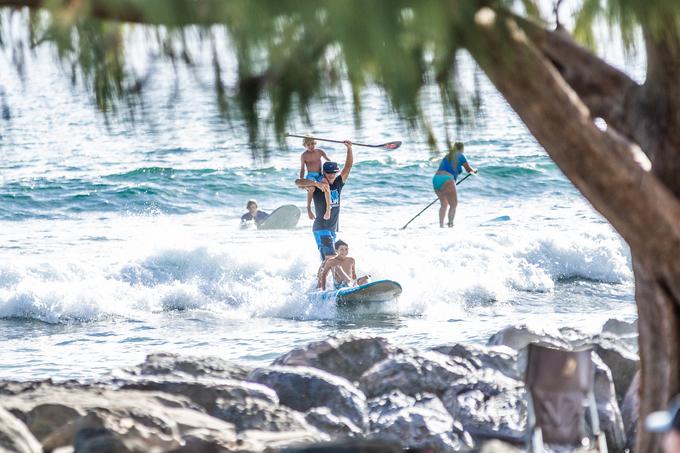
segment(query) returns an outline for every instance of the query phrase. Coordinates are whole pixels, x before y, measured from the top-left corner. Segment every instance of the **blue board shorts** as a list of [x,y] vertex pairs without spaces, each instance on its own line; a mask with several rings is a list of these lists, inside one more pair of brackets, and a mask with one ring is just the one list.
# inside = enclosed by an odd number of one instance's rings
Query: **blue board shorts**
[[334,286],[336,290],[338,290],[344,288],[348,288],[350,287],[348,282],[344,281],[339,283],[334,281]]
[[452,175],[448,174],[444,175],[445,174],[435,174],[432,179],[433,187],[435,191],[441,191],[443,186],[446,182],[450,180],[455,181],[455,179]]
[[319,250],[322,261],[328,256],[336,256],[335,248],[336,234],[334,231],[326,230],[317,230],[313,231],[317,246]]
[[310,180],[317,182],[321,182],[324,178],[323,176],[324,175],[319,172],[308,172],[305,178],[305,179]]

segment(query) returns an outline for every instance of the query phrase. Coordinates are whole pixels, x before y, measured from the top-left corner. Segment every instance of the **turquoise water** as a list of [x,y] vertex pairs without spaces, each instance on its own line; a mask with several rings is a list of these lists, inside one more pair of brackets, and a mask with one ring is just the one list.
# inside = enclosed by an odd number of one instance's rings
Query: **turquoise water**
[[[0,367],[0,378],[91,378],[140,361],[148,353],[159,351],[215,355],[244,362],[263,363],[294,347],[332,335],[355,334],[384,336],[399,344],[424,348],[448,342],[484,342],[491,333],[510,324],[526,323],[547,330],[570,326],[596,332],[608,318],[634,319],[635,311],[630,255],[626,244],[575,190],[486,81],[481,81],[485,102],[477,127],[464,130],[455,137],[466,142],[466,156],[480,172],[459,185],[459,207],[454,229],[439,229],[435,205],[404,230],[400,228],[434,198],[430,182],[441,155],[428,149],[423,138],[398,122],[375,89],[365,91],[362,127],[356,129],[346,101],[320,102],[312,106],[313,128],[292,124],[290,130],[371,143],[401,140],[405,143],[396,152],[355,147],[355,165],[343,193],[340,237],[349,243],[359,272],[400,282],[405,290],[398,301],[363,311],[338,311],[332,303],[320,303],[310,296],[319,262],[309,220],[303,216],[296,230],[271,232],[239,230],[239,219],[248,198],[255,198],[265,211],[290,202],[304,209],[305,193],[292,185],[299,171],[299,138],[253,154],[239,125],[229,128],[219,119],[210,92],[201,90],[189,75],[180,73],[183,90],[171,103],[163,89],[173,77],[168,68],[161,72],[148,108],[148,121],[132,126],[115,120],[108,128],[84,95],[72,89],[47,57],[37,58],[24,86],[13,73],[0,73],[12,118],[0,121],[0,336],[4,346]],[[440,132],[448,125],[433,106],[430,113],[433,127]],[[344,146],[321,145],[335,160],[344,161]]]

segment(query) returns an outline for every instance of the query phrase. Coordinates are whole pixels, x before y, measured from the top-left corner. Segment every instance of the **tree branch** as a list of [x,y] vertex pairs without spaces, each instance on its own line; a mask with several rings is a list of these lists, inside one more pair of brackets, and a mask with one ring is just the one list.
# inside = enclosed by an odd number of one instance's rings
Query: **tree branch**
[[[649,161],[639,148],[611,129],[603,132],[595,126],[586,107],[549,61],[532,44],[513,19],[487,8],[481,8],[475,16],[475,24],[466,40],[466,46],[497,88],[510,104],[551,157],[596,209],[605,216],[629,244],[634,253],[651,269],[680,271],[680,203],[649,169]],[[664,239],[654,241],[654,237]]]
[[583,102],[589,109],[593,117],[602,117],[608,125],[616,129],[625,136],[632,138],[629,134],[628,104],[631,96],[639,90],[640,86],[626,74],[613,67],[574,41],[566,31],[549,31],[528,20],[512,14],[513,18],[534,44],[552,63],[572,89],[577,93]]
[[[224,3],[217,0],[147,0],[143,2],[132,0],[89,0],[84,3],[90,16],[105,20],[154,25],[178,26],[189,25],[212,25],[220,22],[221,16],[215,12],[224,12]],[[0,0],[0,7],[26,7],[32,9],[48,9],[55,6],[54,2],[46,0]],[[70,3],[76,3],[63,0],[60,6],[64,9],[68,9]]]

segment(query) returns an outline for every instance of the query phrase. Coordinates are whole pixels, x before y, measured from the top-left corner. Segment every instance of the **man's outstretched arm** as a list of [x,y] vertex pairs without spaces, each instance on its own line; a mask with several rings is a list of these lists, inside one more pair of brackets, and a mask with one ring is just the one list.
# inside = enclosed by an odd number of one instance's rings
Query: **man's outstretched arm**
[[345,183],[349,176],[351,169],[353,165],[353,154],[352,143],[349,139],[343,142],[347,148],[346,160],[342,170],[341,175],[343,183]]

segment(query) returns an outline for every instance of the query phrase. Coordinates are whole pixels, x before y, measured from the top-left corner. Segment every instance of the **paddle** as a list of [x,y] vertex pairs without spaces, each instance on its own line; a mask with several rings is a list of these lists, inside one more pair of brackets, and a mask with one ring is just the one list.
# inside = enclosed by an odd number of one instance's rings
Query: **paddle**
[[[375,148],[381,148],[387,150],[394,150],[400,147],[402,143],[401,141],[393,141],[382,144],[375,145],[352,142],[353,145]],[[345,143],[340,140],[328,139],[324,138],[314,137],[292,134],[286,134],[287,137],[308,138],[321,141],[337,143]]]
[[[401,228],[402,230],[406,229],[408,225],[426,210],[436,202],[440,199],[438,198],[434,200],[423,209],[415,216],[410,220]],[[466,179],[474,173],[469,173],[459,181],[456,182],[456,186],[463,182]]]

